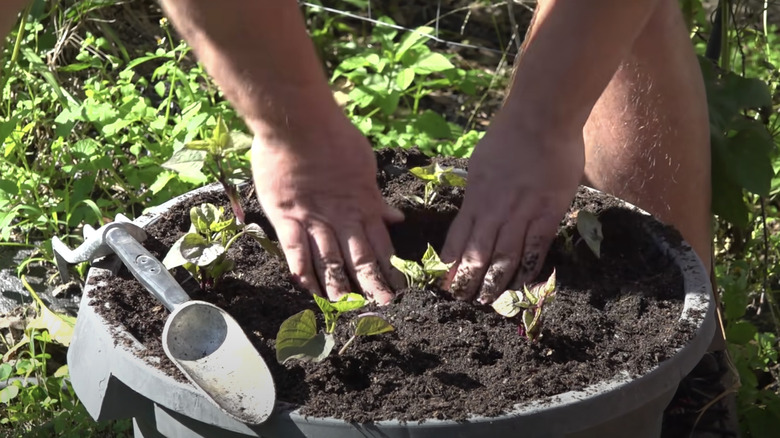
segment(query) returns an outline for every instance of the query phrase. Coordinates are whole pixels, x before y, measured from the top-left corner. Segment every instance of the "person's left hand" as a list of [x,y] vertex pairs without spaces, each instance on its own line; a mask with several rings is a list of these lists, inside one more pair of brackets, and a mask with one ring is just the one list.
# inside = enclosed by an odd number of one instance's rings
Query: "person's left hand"
[[450,228],[442,253],[442,261],[455,262],[444,284],[457,299],[472,300],[478,292],[478,301],[484,304],[490,303],[511,284],[517,288],[533,280],[540,270],[559,223],[574,197],[584,169],[584,149],[581,126],[562,127],[544,123],[531,123],[508,111],[502,111],[496,118],[481,141],[477,145],[469,164],[465,198],[459,213]]

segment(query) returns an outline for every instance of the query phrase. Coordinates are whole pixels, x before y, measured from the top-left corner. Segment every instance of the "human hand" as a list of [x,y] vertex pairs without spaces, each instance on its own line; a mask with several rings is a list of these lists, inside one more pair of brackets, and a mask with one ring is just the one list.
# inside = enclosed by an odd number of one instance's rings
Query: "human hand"
[[510,112],[502,111],[496,118],[483,138],[476,147],[469,164],[468,181],[463,204],[449,230],[442,254],[442,261],[455,262],[444,284],[457,299],[470,300],[477,296],[479,302],[486,304],[491,302],[510,285],[517,288],[533,280],[540,270],[559,223],[574,197],[584,171],[584,148],[581,126],[573,126],[569,129],[526,123]]
[[367,296],[380,304],[387,304],[393,297],[392,288],[403,287],[403,277],[389,265],[393,249],[385,223],[403,220],[403,214],[384,203],[376,183],[376,163],[368,140],[343,117],[337,117],[335,123],[307,120],[308,126],[288,130],[291,134],[282,138],[271,135],[257,135],[252,146],[252,167],[254,180],[261,206],[274,227],[292,274],[302,286],[310,291],[335,300],[350,291],[349,274]]

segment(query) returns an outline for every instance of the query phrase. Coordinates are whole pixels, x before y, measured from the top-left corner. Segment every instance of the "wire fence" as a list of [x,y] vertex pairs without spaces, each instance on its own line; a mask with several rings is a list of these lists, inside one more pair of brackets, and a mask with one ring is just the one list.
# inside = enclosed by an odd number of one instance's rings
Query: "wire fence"
[[[311,10],[319,11],[369,23],[375,26],[386,27],[401,31],[415,33],[423,35],[438,43],[451,47],[477,50],[513,58],[519,50],[522,37],[520,36],[521,32],[516,21],[514,7],[518,5],[526,10],[533,11],[532,2],[521,1],[517,2],[512,1],[495,3],[481,5],[477,4],[455,8],[445,12],[442,11],[442,1],[438,0],[436,4],[436,13],[435,18],[426,23],[421,23],[421,26],[433,26],[433,33],[424,33],[412,28],[382,21],[374,17],[374,11],[371,0],[367,2],[364,16],[355,12],[299,0],[299,4]],[[486,8],[494,10],[505,7],[511,27],[508,31],[507,39],[510,43],[504,48],[470,44],[443,38],[440,34],[440,25],[442,18],[453,14],[460,13],[465,14],[460,29],[460,35],[466,35],[466,28],[473,11],[478,8]],[[515,45],[515,51],[509,51],[510,45]]]

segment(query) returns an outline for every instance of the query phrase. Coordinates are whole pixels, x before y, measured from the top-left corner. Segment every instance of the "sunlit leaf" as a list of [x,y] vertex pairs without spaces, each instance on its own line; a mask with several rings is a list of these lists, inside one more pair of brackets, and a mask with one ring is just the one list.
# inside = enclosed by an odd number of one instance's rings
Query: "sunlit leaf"
[[600,258],[600,246],[603,239],[602,226],[598,219],[594,214],[584,210],[580,210],[577,215],[577,230],[588,246],[596,256],[598,258]]
[[430,73],[442,71],[455,68],[455,67],[442,53],[430,52],[420,57],[412,67],[413,67],[416,73],[425,75]]
[[16,398],[19,393],[19,387],[15,385],[10,385],[0,390],[0,403],[7,403],[11,402],[15,398]]
[[501,294],[491,305],[496,312],[501,315],[508,318],[516,316],[524,307],[520,304],[524,301],[521,299],[522,295],[513,290],[507,290]]
[[334,302],[331,302],[331,304],[335,310],[339,313],[343,313],[354,310],[364,307],[367,303],[366,299],[362,295],[353,293],[349,293],[344,295]]
[[181,245],[186,235],[183,235],[172,245],[162,262],[166,269],[170,270],[176,267],[181,266],[189,262],[182,256],[181,249]]
[[194,150],[183,148],[173,153],[170,159],[161,164],[162,167],[176,172],[182,175],[197,179],[203,176],[201,171],[206,157],[206,152],[201,150]]
[[21,276],[21,280],[24,286],[38,305],[38,316],[29,322],[26,327],[26,332],[36,329],[41,330],[46,330],[51,340],[66,347],[70,345],[76,321],[76,318],[68,315],[60,314],[51,311],[40,298],[32,287],[28,283],[25,276]]
[[198,266],[207,266],[216,260],[219,256],[225,252],[225,249],[220,242],[209,242],[203,237],[196,233],[189,233],[185,235],[180,247],[181,254],[187,261]]
[[373,314],[365,314],[358,316],[355,328],[355,336],[367,336],[376,335],[388,332],[393,331],[394,327],[386,320],[377,314],[371,313]]

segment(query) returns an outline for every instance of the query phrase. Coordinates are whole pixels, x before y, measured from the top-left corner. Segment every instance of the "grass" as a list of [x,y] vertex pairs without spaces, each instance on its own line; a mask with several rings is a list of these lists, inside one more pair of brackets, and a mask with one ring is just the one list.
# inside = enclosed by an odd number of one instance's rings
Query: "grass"
[[[36,248],[36,253],[17,268],[20,276],[33,264],[53,268],[50,238],[56,234],[76,246],[82,224],[99,225],[119,212],[135,217],[148,207],[208,182],[202,168],[196,165],[179,173],[162,166],[188,142],[208,137],[221,117],[231,132],[247,130],[151,0],[132,0],[118,4],[104,0],[62,0],[58,2],[35,1],[7,42],[0,64],[0,246]],[[744,437],[770,436],[780,425],[778,345],[780,270],[780,155],[777,151],[780,65],[777,30],[735,1],[736,18],[730,19],[723,59],[728,61],[726,70],[710,69],[707,77],[713,122],[713,155],[725,165],[714,168],[716,271],[730,349],[742,384],[736,387],[740,421]],[[350,118],[378,146],[418,146],[431,153],[468,157],[501,99],[514,46],[505,3],[482,1],[467,7],[442,12],[438,22],[435,9],[426,3],[399,15],[413,17],[417,32],[399,31],[391,18],[378,18],[387,25],[367,23],[309,7],[303,7],[312,37],[326,64],[334,94]],[[0,436],[130,436],[130,422],[94,423],[73,392],[63,365],[68,337],[54,329],[52,317],[38,304],[25,317],[9,315],[0,318],[4,355],[0,370]],[[698,1],[684,1],[697,50],[702,54],[712,27]],[[433,33],[442,38],[499,49],[495,52],[454,47],[430,41],[422,34]],[[356,15],[367,15],[367,2],[355,0],[338,4]],[[400,16],[392,11],[378,11],[376,3],[371,17]],[[527,21],[527,12],[516,6],[517,17]],[[247,165],[246,155],[237,157],[237,165]]]

